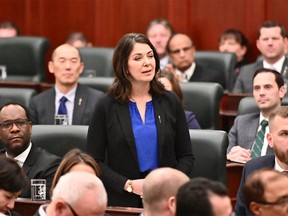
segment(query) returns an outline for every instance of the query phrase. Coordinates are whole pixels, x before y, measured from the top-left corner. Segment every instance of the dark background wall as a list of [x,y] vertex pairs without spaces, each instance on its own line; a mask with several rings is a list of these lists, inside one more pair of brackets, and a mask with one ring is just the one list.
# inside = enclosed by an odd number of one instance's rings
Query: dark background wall
[[[217,50],[218,44],[218,40],[220,33],[226,29],[231,27],[240,29],[249,39],[251,43],[250,56],[250,60],[253,62],[259,53],[255,46],[258,28],[261,23],[267,20],[275,20],[281,22],[287,29],[288,25],[288,0],[0,0],[1,13],[0,14],[0,22],[8,20],[16,23],[19,27],[22,35],[44,36],[50,39],[51,44],[49,56],[53,49],[65,41],[68,34],[73,31],[81,31],[85,33],[93,43],[94,46],[114,47],[121,36],[126,33],[133,32],[146,33],[146,28],[150,20],[157,18],[165,18],[169,20],[174,27],[176,31],[189,34],[193,39],[198,50]],[[48,74],[48,81],[53,82],[53,76]]]

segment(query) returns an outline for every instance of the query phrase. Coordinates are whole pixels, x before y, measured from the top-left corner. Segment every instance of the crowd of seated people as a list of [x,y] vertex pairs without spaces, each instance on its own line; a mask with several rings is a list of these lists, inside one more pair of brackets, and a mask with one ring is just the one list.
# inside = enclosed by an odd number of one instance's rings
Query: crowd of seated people
[[[0,140],[4,147],[0,154],[14,159],[23,170],[28,179],[47,179],[47,199],[51,199],[51,203],[40,208],[38,214],[52,215],[58,211],[69,211],[76,215],[99,210],[99,215],[103,215],[107,205],[138,207],[144,207],[144,215],[148,216],[163,211],[171,215],[191,214],[195,211],[205,212],[209,215],[231,215],[232,208],[225,186],[206,179],[189,180],[188,176],[193,168],[194,156],[190,141],[188,129],[201,129],[193,113],[184,112],[179,82],[217,82],[225,88],[224,73],[211,71],[205,66],[194,62],[196,47],[189,35],[181,33],[175,33],[169,23],[164,20],[156,20],[151,22],[147,30],[147,35],[132,33],[124,35],[116,46],[113,61],[115,76],[112,86],[106,94],[77,83],[84,66],[77,47],[68,38],[66,44],[60,45],[53,51],[51,59],[48,64],[49,72],[55,75],[55,86],[48,90],[32,98],[28,109],[20,104],[14,103],[4,104],[0,109]],[[286,93],[285,81],[286,65],[285,49],[287,41],[284,27],[277,22],[267,21],[260,26],[257,47],[263,56],[263,61],[244,66],[247,62],[245,56],[249,45],[243,33],[233,29],[226,30],[221,36],[219,50],[233,52],[237,55],[238,62],[234,71],[239,74],[234,88],[241,86],[242,90],[234,92],[252,93],[260,112],[237,117],[229,133],[229,145],[227,151],[227,159],[245,163],[242,180],[239,189],[235,211],[238,214],[265,215],[265,206],[287,203],[287,194],[275,193],[279,199],[269,199],[264,192],[258,200],[253,200],[253,181],[259,181],[266,191],[266,181],[272,181],[274,175],[282,181],[287,181],[284,175],[270,170],[271,178],[263,178],[262,173],[248,176],[254,171],[267,167],[280,171],[287,171],[288,167],[285,157],[285,141],[280,138],[280,131],[286,131],[288,111],[285,107],[281,107],[281,101]],[[60,163],[60,158],[34,145],[31,140],[32,124],[55,124],[55,118],[58,114],[66,116],[68,125],[89,125],[86,154],[77,149],[67,153]],[[94,181],[96,191],[83,191],[82,196],[91,197],[84,204],[78,200],[74,202],[61,195],[75,184],[71,179],[78,179],[79,188],[87,187],[85,180]],[[31,197],[29,183],[11,191],[20,197]],[[162,71],[160,61],[163,57],[166,63]],[[93,210],[89,202],[98,203]],[[2,211],[10,211],[13,207],[4,207]],[[269,47],[275,47],[274,52],[269,52]],[[67,180],[71,185],[64,189]],[[195,193],[201,193],[203,200]],[[193,189],[195,197],[190,196]],[[195,199],[194,205],[189,204]]]

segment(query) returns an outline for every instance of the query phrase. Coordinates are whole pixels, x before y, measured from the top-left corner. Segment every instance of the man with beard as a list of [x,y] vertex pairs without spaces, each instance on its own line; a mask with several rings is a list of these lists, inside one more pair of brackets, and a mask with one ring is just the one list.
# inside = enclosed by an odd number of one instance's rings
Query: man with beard
[[180,82],[215,82],[220,84],[225,90],[225,74],[221,71],[214,71],[208,68],[208,66],[193,62],[194,60],[196,50],[190,37],[187,35],[181,33],[177,33],[172,35],[168,41],[167,46],[167,51],[172,62],[173,62],[173,66],[168,64],[166,67],[167,70],[175,74]]
[[273,148],[275,155],[268,155],[254,159],[246,163],[243,170],[241,182],[238,191],[237,196],[237,200],[235,208],[236,215],[250,215],[246,201],[244,197],[243,190],[246,180],[251,173],[262,168],[272,168],[280,172],[288,172],[288,106],[281,106],[272,112],[269,117],[269,128],[270,132],[267,135],[267,139],[270,147]]

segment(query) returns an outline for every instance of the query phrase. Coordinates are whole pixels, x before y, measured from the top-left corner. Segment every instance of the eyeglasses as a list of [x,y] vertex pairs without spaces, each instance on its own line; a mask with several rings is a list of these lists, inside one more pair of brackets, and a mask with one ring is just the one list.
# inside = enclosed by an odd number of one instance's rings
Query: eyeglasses
[[65,202],[68,207],[73,214],[73,216],[78,216],[78,215],[69,203]]
[[6,130],[10,130],[13,126],[14,123],[18,128],[23,128],[27,126],[29,123],[30,125],[30,121],[27,119],[17,119],[19,120],[9,121],[1,122],[0,125],[1,128]]
[[261,201],[257,202],[257,203],[265,205],[280,205],[288,203],[288,196],[284,196],[286,197],[281,197],[281,198],[273,202]]
[[171,50],[170,53],[176,55],[180,54],[181,50],[184,52],[186,52],[193,48],[193,46],[188,46],[190,47],[185,47],[181,49]]

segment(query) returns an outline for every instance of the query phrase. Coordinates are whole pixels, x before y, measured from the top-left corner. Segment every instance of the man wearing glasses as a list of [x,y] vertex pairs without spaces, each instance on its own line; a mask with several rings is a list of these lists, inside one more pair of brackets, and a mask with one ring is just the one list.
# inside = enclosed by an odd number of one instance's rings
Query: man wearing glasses
[[107,194],[104,187],[102,182],[96,175],[89,173],[85,172],[73,171],[74,172],[69,172],[61,177],[53,191],[52,200],[48,205],[41,205],[38,211],[34,216],[53,216],[57,215],[74,216],[87,215],[101,216],[105,215],[107,204]]
[[[245,199],[243,192],[244,185],[249,175],[253,172],[260,169],[265,168],[275,169],[277,171],[286,173],[288,170],[288,116],[288,106],[282,106],[272,111],[269,117],[269,133],[267,134],[267,138],[269,146],[274,150],[275,155],[268,155],[256,158],[249,161],[245,164],[242,174],[241,182],[238,191],[237,196],[237,200],[235,208],[236,215],[251,215],[248,209],[247,202]],[[271,199],[262,200],[262,201],[271,202],[276,201]],[[288,182],[284,185],[287,189]],[[280,215],[282,214],[269,214],[272,215]],[[286,211],[288,207],[286,204]],[[288,190],[286,194],[288,196]],[[283,215],[288,215],[287,213]]]
[[244,186],[244,194],[246,201],[248,207],[252,214],[253,215],[265,216],[276,215],[281,216],[288,215],[288,176],[275,170],[271,169],[262,169],[252,173],[248,178]]
[[168,64],[165,69],[175,74],[180,82],[215,82],[221,84],[225,89],[225,77],[223,71],[214,71],[210,69],[205,65],[203,65],[194,62],[194,59],[196,50],[190,37],[187,35],[181,33],[177,33],[172,35],[168,41],[167,46],[167,51],[171,60],[174,65]]
[[[3,151],[0,146],[0,155],[4,153],[7,157],[14,158],[16,161],[24,170],[29,179],[46,179],[46,199],[49,199],[49,193],[52,181],[55,173],[60,162],[60,158],[56,156],[51,154],[44,150],[33,145],[31,141],[32,125],[30,120],[28,108],[16,103],[8,103],[0,108],[0,140],[4,147]],[[19,197],[27,198],[31,198],[30,185],[29,183],[22,191]]]

